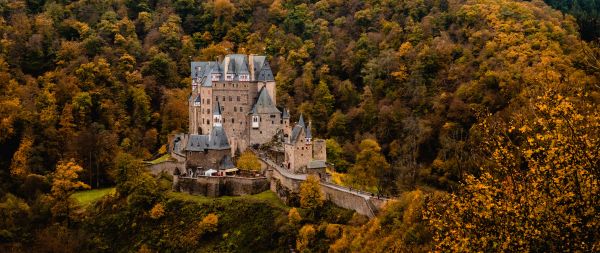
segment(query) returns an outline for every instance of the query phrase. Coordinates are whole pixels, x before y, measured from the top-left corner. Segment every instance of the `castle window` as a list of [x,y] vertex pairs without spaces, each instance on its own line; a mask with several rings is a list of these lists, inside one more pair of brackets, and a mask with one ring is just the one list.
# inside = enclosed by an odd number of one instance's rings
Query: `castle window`
[[231,122],[234,123],[234,118],[233,119],[232,117]]
[[243,107],[240,107],[240,112],[243,112]]
[[210,109],[207,109],[207,114],[210,114]]
[[216,96],[215,101],[218,102],[219,100],[218,96]]
[[229,101],[232,101],[232,97],[230,95],[229,97]]
[[275,118],[277,116],[275,115],[270,115],[271,118]]
[[237,112],[237,107],[234,106],[234,112]]
[[225,102],[226,100],[225,96],[222,96],[222,101]]
[[272,124],[274,124],[274,121],[272,121]]
[[210,124],[210,120],[207,120],[207,124]]
[[210,104],[210,99],[207,99],[207,104]]
[[204,104],[204,99],[200,100],[202,101],[202,104]]
[[225,110],[225,107],[223,106],[222,105],[221,109],[224,113]]

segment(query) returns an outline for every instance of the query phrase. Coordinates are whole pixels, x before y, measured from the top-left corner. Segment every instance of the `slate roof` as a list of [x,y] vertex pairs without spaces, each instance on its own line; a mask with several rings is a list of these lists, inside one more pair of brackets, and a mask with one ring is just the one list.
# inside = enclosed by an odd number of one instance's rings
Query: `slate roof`
[[284,107],[282,115],[282,119],[289,119],[290,117],[288,110],[285,108]]
[[305,135],[305,138],[312,138],[311,127],[310,125],[307,127],[303,118],[303,116],[301,113],[298,123],[293,127],[290,140],[290,143],[296,143],[302,131],[304,131]]
[[215,126],[211,132],[211,134],[209,138],[209,146],[213,149],[230,149],[230,146],[228,142],[228,138],[222,126]]
[[232,160],[230,156],[228,155],[227,155],[223,157],[223,158],[220,162],[218,168],[219,170],[223,170],[233,168],[235,168],[235,165],[234,165]]
[[297,142],[298,138],[300,134],[303,130],[303,127],[298,124],[296,124],[292,130],[292,132],[290,142],[293,143]]
[[218,126],[214,126],[212,131],[210,135],[193,135],[195,134],[190,135],[185,149],[187,151],[194,151],[215,150],[219,150],[230,149],[230,145],[229,145],[227,136],[223,128]]
[[[230,54],[225,56],[225,60],[220,62],[215,61],[191,62],[191,78],[195,78],[204,86],[211,86],[212,82],[211,73],[219,73],[223,74],[225,70],[230,74],[235,74],[234,80],[239,80],[239,74],[250,74],[250,67],[248,55],[240,54]],[[253,65],[252,63],[254,76],[250,80],[267,81],[274,81],[274,77],[268,61],[266,61],[266,56],[261,56],[253,55],[252,57]],[[224,81],[224,75],[221,74],[220,81]],[[227,66],[225,66],[226,61],[228,61]]]
[[253,106],[251,113],[254,114],[281,114],[281,112],[276,107],[267,91],[265,87],[264,87],[259,91],[259,95],[256,101]]
[[261,70],[255,75],[257,75],[255,79],[259,81],[274,81],[274,79],[272,71],[268,62],[269,61],[264,61],[264,64],[259,69]]
[[215,104],[215,106],[213,110],[213,115],[222,115],[220,103],[218,100]]

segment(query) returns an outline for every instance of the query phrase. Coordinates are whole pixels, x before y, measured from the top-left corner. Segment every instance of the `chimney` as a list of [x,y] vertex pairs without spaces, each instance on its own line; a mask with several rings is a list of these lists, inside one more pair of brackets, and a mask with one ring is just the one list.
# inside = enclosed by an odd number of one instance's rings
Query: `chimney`
[[250,74],[250,79],[251,81],[255,81],[254,61],[253,61],[255,54],[250,54],[248,57],[249,70]]

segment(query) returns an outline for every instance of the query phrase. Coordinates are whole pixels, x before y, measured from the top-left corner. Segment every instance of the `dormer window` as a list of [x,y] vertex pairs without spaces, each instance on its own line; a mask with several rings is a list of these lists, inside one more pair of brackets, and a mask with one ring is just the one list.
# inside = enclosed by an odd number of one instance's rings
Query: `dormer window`
[[259,128],[259,116],[252,116],[252,128]]
[[227,74],[225,78],[226,81],[233,81],[234,75],[235,74]]
[[243,74],[239,76],[239,80],[242,81],[249,81],[249,75],[247,74]]
[[221,75],[217,73],[213,73],[212,76],[212,81],[219,81],[219,80],[221,76]]

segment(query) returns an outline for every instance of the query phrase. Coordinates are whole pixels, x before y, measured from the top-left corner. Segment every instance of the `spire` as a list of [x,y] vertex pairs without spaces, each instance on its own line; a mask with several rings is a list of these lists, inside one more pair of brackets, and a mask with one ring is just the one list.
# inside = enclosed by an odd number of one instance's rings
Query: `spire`
[[303,116],[301,113],[299,120],[297,124],[303,127],[305,126],[305,122],[304,121]]
[[282,115],[282,119],[289,119],[290,117],[289,113],[287,109],[288,108],[284,108]]

